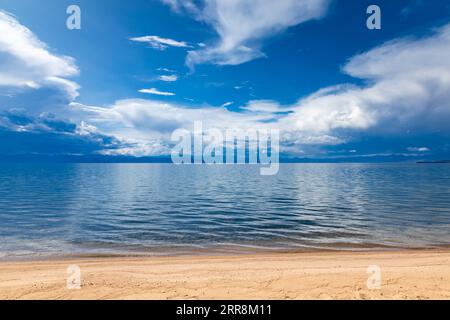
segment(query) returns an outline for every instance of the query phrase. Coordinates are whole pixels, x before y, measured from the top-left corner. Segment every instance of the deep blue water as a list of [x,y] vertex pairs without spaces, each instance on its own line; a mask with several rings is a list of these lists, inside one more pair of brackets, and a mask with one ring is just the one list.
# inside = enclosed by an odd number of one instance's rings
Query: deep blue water
[[169,164],[0,164],[0,258],[7,259],[18,258],[91,254],[175,254],[213,252],[244,252],[256,250],[280,250],[326,248],[430,247],[450,244],[450,164],[282,164],[278,176],[260,176],[258,166],[177,166]]

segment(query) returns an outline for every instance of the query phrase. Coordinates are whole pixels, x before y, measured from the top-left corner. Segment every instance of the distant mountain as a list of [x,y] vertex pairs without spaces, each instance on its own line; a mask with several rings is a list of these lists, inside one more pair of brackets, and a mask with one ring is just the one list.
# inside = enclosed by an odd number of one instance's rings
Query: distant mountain
[[[12,155],[10,154],[0,155],[0,163],[172,163],[170,156],[146,157],[118,156],[94,155],[55,155],[33,154],[18,154]],[[283,156],[280,157],[280,163],[391,163],[400,162],[423,163],[450,163],[450,160],[426,159],[418,161],[417,157],[398,155],[385,155],[381,156],[360,156],[333,158],[306,158],[308,157],[299,158]]]
[[417,163],[422,164],[435,164],[433,163],[438,164],[449,163],[450,165],[450,160],[437,160],[433,161],[417,161]]

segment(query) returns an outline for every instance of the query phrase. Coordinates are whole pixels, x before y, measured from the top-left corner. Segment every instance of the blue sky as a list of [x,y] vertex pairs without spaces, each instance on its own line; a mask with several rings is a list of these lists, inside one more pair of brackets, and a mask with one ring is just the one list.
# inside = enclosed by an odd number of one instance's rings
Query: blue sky
[[[208,0],[188,1],[168,0],[104,1],[46,0],[44,4],[30,0],[1,0],[0,28],[5,36],[0,41],[0,131],[4,137],[14,135],[16,143],[0,141],[1,153],[88,154],[96,153],[138,156],[168,155],[171,147],[170,132],[178,128],[191,126],[194,120],[202,120],[210,127],[278,128],[282,130],[282,151],[286,156],[327,158],[384,156],[443,157],[449,155],[450,85],[450,4],[446,0],[426,1],[421,0],[371,1],[327,0],[233,1]],[[366,8],[371,4],[380,5],[382,14],[382,30],[366,29]],[[81,6],[82,30],[68,30],[66,8],[72,4]],[[30,134],[39,141],[43,149],[27,148]],[[68,132],[46,123],[67,123]],[[69,142],[56,144],[50,136],[55,136]]]

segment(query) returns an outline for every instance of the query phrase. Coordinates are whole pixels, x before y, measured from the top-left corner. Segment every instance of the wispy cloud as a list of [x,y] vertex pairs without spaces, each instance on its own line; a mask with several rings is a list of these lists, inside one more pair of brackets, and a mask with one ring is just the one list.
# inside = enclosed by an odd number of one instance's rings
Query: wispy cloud
[[225,108],[229,106],[233,105],[234,102],[227,102],[223,104],[220,106],[223,108]]
[[161,71],[168,72],[172,73],[176,71],[173,70],[168,68],[162,67],[158,68],[157,67],[157,71]]
[[401,10],[401,15],[407,16],[408,15],[409,15],[419,8],[423,3],[423,0],[412,0],[410,3]]
[[323,16],[328,6],[329,0],[255,0],[251,1],[245,0],[235,0],[231,1],[211,0],[194,1],[190,0],[161,0],[177,12],[186,12],[196,19],[212,26],[220,37],[212,46],[189,52],[187,59],[187,64],[192,67],[197,64],[210,63],[221,65],[238,65],[265,56],[261,49],[263,40],[288,28]]
[[196,0],[160,0],[164,3],[170,6],[172,10],[178,13],[181,13],[182,11],[186,11],[192,14],[200,14],[199,8],[198,8],[196,4]]
[[178,80],[178,76],[176,75],[160,75],[158,79],[165,82],[176,82]]
[[148,44],[151,47],[158,50],[165,50],[169,47],[188,48],[192,47],[187,43],[183,41],[179,41],[167,38],[162,38],[158,36],[150,35],[152,36],[148,36],[136,37],[130,38],[131,41],[140,42]]
[[410,152],[426,152],[430,151],[430,149],[426,147],[409,147],[406,149]]
[[151,88],[149,89],[142,89],[138,91],[141,93],[150,94],[164,96],[174,96],[175,94],[176,93],[160,91],[159,90],[155,88]]
[[255,101],[250,101],[247,105],[241,108],[247,112],[260,113],[277,113],[282,111],[283,110],[277,102],[268,100],[253,100]]

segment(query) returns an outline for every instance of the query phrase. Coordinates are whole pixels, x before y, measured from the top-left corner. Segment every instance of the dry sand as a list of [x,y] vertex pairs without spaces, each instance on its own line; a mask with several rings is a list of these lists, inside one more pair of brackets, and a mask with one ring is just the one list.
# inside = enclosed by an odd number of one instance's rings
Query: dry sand
[[[244,255],[240,256],[200,257],[92,258],[34,262],[0,262],[0,299],[7,299],[431,299],[450,299],[450,251],[427,251],[377,252],[334,252]],[[66,289],[67,266],[76,263],[81,269],[81,289]],[[371,264],[381,267],[381,288],[369,290],[367,286],[368,273],[367,269]]]

